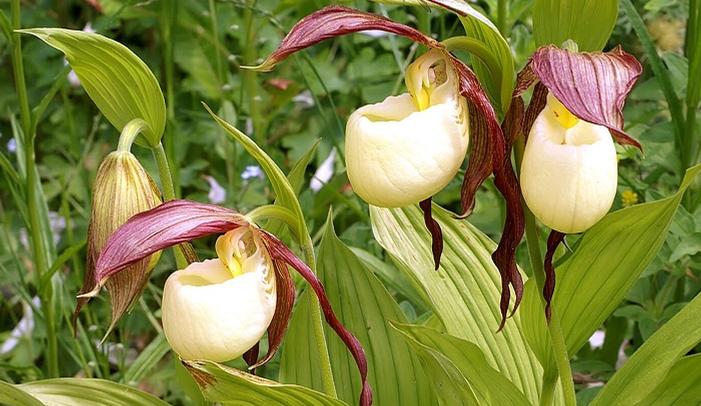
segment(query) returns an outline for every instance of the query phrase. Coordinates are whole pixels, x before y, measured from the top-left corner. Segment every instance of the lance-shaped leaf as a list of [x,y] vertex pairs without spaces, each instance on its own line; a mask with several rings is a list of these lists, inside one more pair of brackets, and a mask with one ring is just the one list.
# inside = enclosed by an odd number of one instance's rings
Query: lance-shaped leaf
[[532,57],[526,69],[533,71],[532,80],[538,80],[572,113],[580,119],[609,128],[617,142],[624,145],[632,145],[641,150],[640,144],[623,131],[623,120],[622,109],[626,98],[642,71],[642,67],[635,57],[625,52],[619,47],[609,52],[583,52],[579,53],[551,46],[547,46],[539,49]]
[[[261,360],[250,367],[254,368],[270,360],[279,346],[288,324],[294,299],[294,286],[287,272],[288,265],[298,271],[308,282],[317,296],[326,320],[349,349],[357,363],[363,384],[360,400],[361,406],[370,405],[372,400],[372,391],[367,381],[367,362],[363,349],[359,342],[339,321],[335,315],[321,284],[311,269],[277,238],[249,223],[244,216],[228,208],[185,200],[173,200],[133,217],[113,233],[105,245],[95,266],[95,281],[99,289],[110,277],[157,251],[212,234],[220,234],[241,227],[250,227],[261,238],[271,258],[274,262],[279,299],[273,319],[269,327],[270,341],[269,353]],[[244,356],[250,365],[258,355],[255,347]],[[89,294],[97,294],[97,289]]]
[[[523,234],[523,217],[520,202],[520,189],[510,161],[511,143],[505,139],[497,118],[496,113],[479,81],[473,72],[462,62],[447,52],[443,45],[426,35],[415,29],[379,16],[340,6],[330,6],[309,15],[298,22],[283,40],[278,48],[260,65],[252,69],[267,71],[271,69],[289,55],[330,38],[366,30],[379,30],[404,36],[423,45],[446,52],[459,78],[459,92],[468,102],[470,117],[470,135],[472,148],[461,195],[462,199],[463,216],[467,216],[474,206],[474,199],[477,189],[491,173],[495,172],[495,183],[507,202],[507,215],[502,239],[493,257],[503,279],[502,314],[506,319],[506,307],[509,301],[509,286],[513,287],[516,295],[516,307],[520,301],[522,290],[522,282],[516,266],[515,252]],[[434,232],[434,242],[438,234]],[[439,242],[435,242],[436,248]]]
[[134,119],[142,119],[149,125],[144,134],[151,145],[158,144],[165,128],[166,110],[164,98],[156,78],[144,62],[130,50],[123,45],[99,34],[73,30],[54,28],[21,29],[20,32],[33,35],[64,53],[68,62],[75,72],[89,96],[114,127],[121,131],[125,125]]

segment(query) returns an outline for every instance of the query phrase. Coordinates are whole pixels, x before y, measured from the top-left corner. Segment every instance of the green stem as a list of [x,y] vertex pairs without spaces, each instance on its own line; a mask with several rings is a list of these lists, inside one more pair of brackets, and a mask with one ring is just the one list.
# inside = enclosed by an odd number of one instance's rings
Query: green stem
[[[153,155],[156,161],[159,172],[159,177],[161,181],[163,192],[164,201],[174,200],[176,197],[173,183],[167,157],[162,143],[159,143],[157,146],[152,148]],[[189,265],[187,260],[179,248],[176,247],[173,251],[178,269],[183,269]]]
[[[35,135],[32,129],[32,119],[27,90],[23,65],[21,41],[20,34],[13,33],[12,58],[13,72],[20,111],[20,116],[24,142],[27,203],[32,252],[38,280],[47,272],[49,267],[46,247],[42,234],[42,224],[37,191],[38,184],[35,154]],[[46,323],[47,344],[46,355],[47,361],[48,377],[59,377],[58,358],[58,345],[52,300],[53,292],[50,280],[47,286],[39,286],[42,312]],[[20,0],[12,0],[11,7],[11,21],[13,29],[21,29],[20,12]]]
[[169,164],[172,169],[171,174],[174,186],[175,196],[180,196],[179,167],[176,163],[174,134],[175,118],[175,102],[174,79],[174,51],[172,37],[172,30],[175,23],[178,2],[171,0],[164,0],[162,3],[162,21],[161,28],[164,46],[164,64],[166,92],[167,120],[166,130],[164,136],[165,149]]
[[497,13],[497,26],[501,34],[504,36],[507,29],[506,25],[507,25],[507,0],[498,0]]
[[449,51],[458,50],[465,51],[475,56],[486,65],[489,71],[496,77],[500,77],[502,68],[501,69],[501,64],[492,51],[484,45],[484,43],[471,37],[463,36],[457,36],[446,39],[442,43]]
[[[557,375],[559,374],[563,388],[565,405],[570,406],[576,406],[576,396],[568,352],[560,324],[560,320],[555,308],[553,306],[548,329],[558,373],[546,369],[543,374],[542,397],[552,399],[557,380]],[[525,229],[528,252],[534,278],[539,291],[542,291],[545,283],[545,275],[540,247],[538,231],[534,215],[522,200],[525,222]],[[514,145],[517,168],[520,168],[525,148],[525,142],[524,137],[519,137]],[[541,296],[541,304],[546,306]],[[550,404],[544,403],[541,398],[541,404]]]
[[[256,71],[248,69],[243,72],[244,89],[248,102],[248,110],[249,116],[253,125],[253,137],[258,145],[265,145],[264,131],[261,119],[260,104],[258,94],[258,80]],[[254,27],[254,15],[253,11],[256,1],[251,0],[244,11],[244,24],[246,32],[246,45],[243,54],[244,63],[251,66],[256,65],[257,52],[256,45],[257,42]]]
[[118,151],[125,152],[130,152],[132,144],[138,135],[148,128],[148,124],[144,120],[140,119],[133,119],[124,126],[120,135],[118,143]]

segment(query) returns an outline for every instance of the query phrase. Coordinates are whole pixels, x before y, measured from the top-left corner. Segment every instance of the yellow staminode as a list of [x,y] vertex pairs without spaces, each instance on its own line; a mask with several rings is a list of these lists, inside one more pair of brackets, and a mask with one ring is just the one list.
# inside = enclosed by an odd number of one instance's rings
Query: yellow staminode
[[547,97],[547,104],[550,108],[559,124],[566,129],[569,129],[573,127],[579,122],[579,118],[578,118],[573,114],[557,99],[549,93]]
[[215,247],[217,255],[222,262],[234,278],[242,274],[242,269],[241,260],[245,257],[244,234],[249,231],[245,228],[240,228],[228,232],[217,239]]

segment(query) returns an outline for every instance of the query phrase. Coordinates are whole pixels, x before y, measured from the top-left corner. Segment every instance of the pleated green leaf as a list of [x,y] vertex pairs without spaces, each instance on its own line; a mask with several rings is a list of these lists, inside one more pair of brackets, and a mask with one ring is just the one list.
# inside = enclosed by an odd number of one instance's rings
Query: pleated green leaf
[[[688,169],[679,190],[673,195],[663,199],[630,207],[611,213],[585,233],[573,254],[561,265],[557,267],[557,280],[553,305],[561,319],[561,323],[569,353],[574,355],[594,332],[616,308],[644,270],[655,257],[665,240],[670,224],[686,190],[701,170],[701,164]],[[531,320],[532,311],[524,314],[524,326],[530,330],[537,330],[541,320]]]
[[[318,253],[317,274],[324,285],[334,311],[342,322],[361,342],[368,358],[369,380],[373,390],[373,401],[379,405],[427,405],[436,403],[427,378],[420,363],[407,343],[388,325],[388,321],[407,322],[398,305],[370,269],[345,245],[337,237],[334,230],[331,215],[329,215]],[[319,357],[309,355],[316,349],[309,347],[314,342],[308,308],[309,301],[305,292],[305,299],[296,309],[283,351],[280,370],[281,381],[292,382],[320,389],[320,378],[314,371],[319,368],[314,364]],[[326,336],[337,390],[339,398],[350,404],[357,404],[361,388],[359,376],[353,360],[345,345],[328,327]]]
[[144,62],[124,45],[99,34],[73,30],[53,28],[20,29],[19,32],[33,35],[62,52],[80,80],[83,87],[102,113],[119,132],[127,123],[134,119],[143,119],[149,127],[145,134],[150,144],[157,145],[165,129],[166,111],[164,98],[156,78]]
[[637,405],[639,406],[664,406],[687,405],[697,404],[701,398],[701,354],[694,355],[685,357],[676,362],[662,382]]
[[617,19],[618,9],[618,0],[535,0],[533,6],[533,28],[536,46],[552,44],[559,46],[568,39],[574,40],[578,45],[580,51],[599,51],[603,49],[614,28]]
[[433,270],[430,236],[424,225],[422,213],[416,206],[399,209],[387,209],[371,207],[370,211],[375,238],[391,256],[400,269],[422,286],[426,292],[434,312],[441,320],[449,334],[477,345],[484,354],[489,364],[504,375],[533,403],[537,403],[542,369],[536,357],[529,349],[521,329],[521,317],[519,313],[509,319],[501,332],[496,333],[500,319],[499,309],[500,285],[499,273],[489,257],[497,245],[467,221],[455,219],[452,214],[434,205],[434,217],[441,225],[445,245],[440,267],[438,271]]
[[[165,402],[152,395],[132,387],[101,379],[75,378],[57,378],[31,382],[14,386],[4,383],[0,384],[0,403],[12,406],[55,405],[88,406],[122,406],[126,405],[139,406],[169,406]],[[17,393],[14,389],[22,391],[30,397],[23,399],[18,399],[19,403],[14,403],[6,398],[7,394]],[[15,388],[7,392],[7,386]],[[34,398],[36,402],[28,400]]]
[[327,406],[338,406],[347,404],[324,394],[302,386],[297,385],[283,384],[269,380],[232,368],[217,363],[206,361],[183,361],[184,365],[199,385],[206,399],[211,402],[217,402],[221,404],[252,405],[271,405],[304,406],[312,405]]
[[[646,341],[611,379],[604,387],[591,404],[593,406],[626,405],[635,405],[645,400],[649,395],[654,397],[653,392],[658,385],[665,380],[669,372],[678,373],[673,367],[686,353],[701,341],[701,294],[698,294],[694,299],[665,324]],[[696,369],[688,378],[698,379],[700,370]],[[691,405],[699,403],[697,397]],[[663,391],[667,388],[659,387]],[[694,361],[697,366],[699,361]]]
[[[508,405],[512,406],[525,405],[531,404],[520,391],[503,375],[490,366],[480,348],[469,342],[424,326],[414,325],[404,325],[393,323],[394,327],[404,335],[406,339],[419,354],[424,362],[428,358],[435,358],[433,364],[445,366],[444,373],[449,372],[446,377],[451,386],[459,388],[468,386],[473,388],[479,404],[488,405]],[[434,389],[438,393],[446,390],[446,386],[438,386],[434,384]],[[469,404],[468,398],[458,403],[451,402],[447,404]],[[458,371],[450,371],[453,367]],[[435,374],[430,375],[435,378]]]
[[0,404],[8,406],[44,406],[44,404],[36,398],[15,386],[0,380]]

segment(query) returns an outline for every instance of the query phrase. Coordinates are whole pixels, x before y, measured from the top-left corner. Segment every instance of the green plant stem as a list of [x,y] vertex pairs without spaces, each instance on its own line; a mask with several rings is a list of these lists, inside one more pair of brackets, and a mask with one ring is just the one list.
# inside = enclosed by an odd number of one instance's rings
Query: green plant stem
[[179,167],[176,162],[174,133],[175,119],[174,61],[174,52],[172,34],[173,27],[175,24],[178,2],[173,0],[164,0],[162,3],[162,19],[161,28],[164,45],[164,65],[166,92],[166,106],[167,124],[164,139],[166,154],[171,170],[171,174],[173,181],[175,196],[180,196]]
[[507,26],[507,0],[498,0],[497,11],[497,26],[501,35],[505,35],[507,29],[506,24]]
[[[243,85],[246,96],[248,100],[248,114],[251,120],[253,128],[253,137],[258,145],[265,145],[265,140],[264,131],[261,119],[260,104],[258,93],[258,76],[256,71],[248,69],[243,72]],[[244,11],[244,25],[246,32],[246,43],[243,55],[244,63],[248,65],[256,65],[257,52],[256,45],[257,41],[254,26],[255,21],[253,11],[256,1],[250,0]]]
[[[12,57],[13,72],[20,111],[20,118],[24,141],[26,179],[27,207],[31,237],[31,244],[37,278],[40,282],[42,277],[48,270],[49,266],[46,245],[41,233],[42,226],[41,215],[38,203],[37,186],[38,182],[35,155],[35,137],[32,128],[32,118],[30,109],[23,65],[21,41],[20,34],[13,32]],[[46,357],[48,373],[48,377],[59,377],[58,360],[58,345],[52,300],[53,292],[50,279],[47,286],[39,286],[42,312],[45,320],[47,340]],[[11,7],[11,21],[13,29],[21,29],[20,12],[20,0],[12,0]]]
[[486,65],[488,70],[494,75],[498,77],[501,73],[501,64],[498,59],[494,56],[493,52],[485,46],[483,42],[467,36],[455,36],[442,41],[442,43],[449,51],[458,50],[465,51],[475,56]]
[[[164,201],[172,200],[176,198],[173,182],[166,154],[162,143],[159,143],[157,146],[152,148],[153,155],[156,161],[159,172],[159,177],[161,181],[163,192]],[[178,269],[183,269],[189,265],[188,261],[180,250],[176,247],[173,251]]]
[[[576,406],[576,396],[567,347],[563,335],[558,314],[553,305],[550,322],[548,324],[548,330],[552,345],[557,371],[557,375],[550,371],[544,371],[543,378],[542,396],[552,401],[553,393],[556,387],[557,378],[559,374],[563,389],[565,405],[570,406]],[[538,231],[534,215],[522,200],[525,222],[525,230],[527,246],[531,265],[538,290],[542,292],[545,282],[545,275],[540,247]],[[517,168],[520,168],[525,148],[525,140],[523,135],[516,140],[514,146]],[[549,404],[544,402],[541,397],[541,405]],[[541,296],[541,303],[546,306]]]

